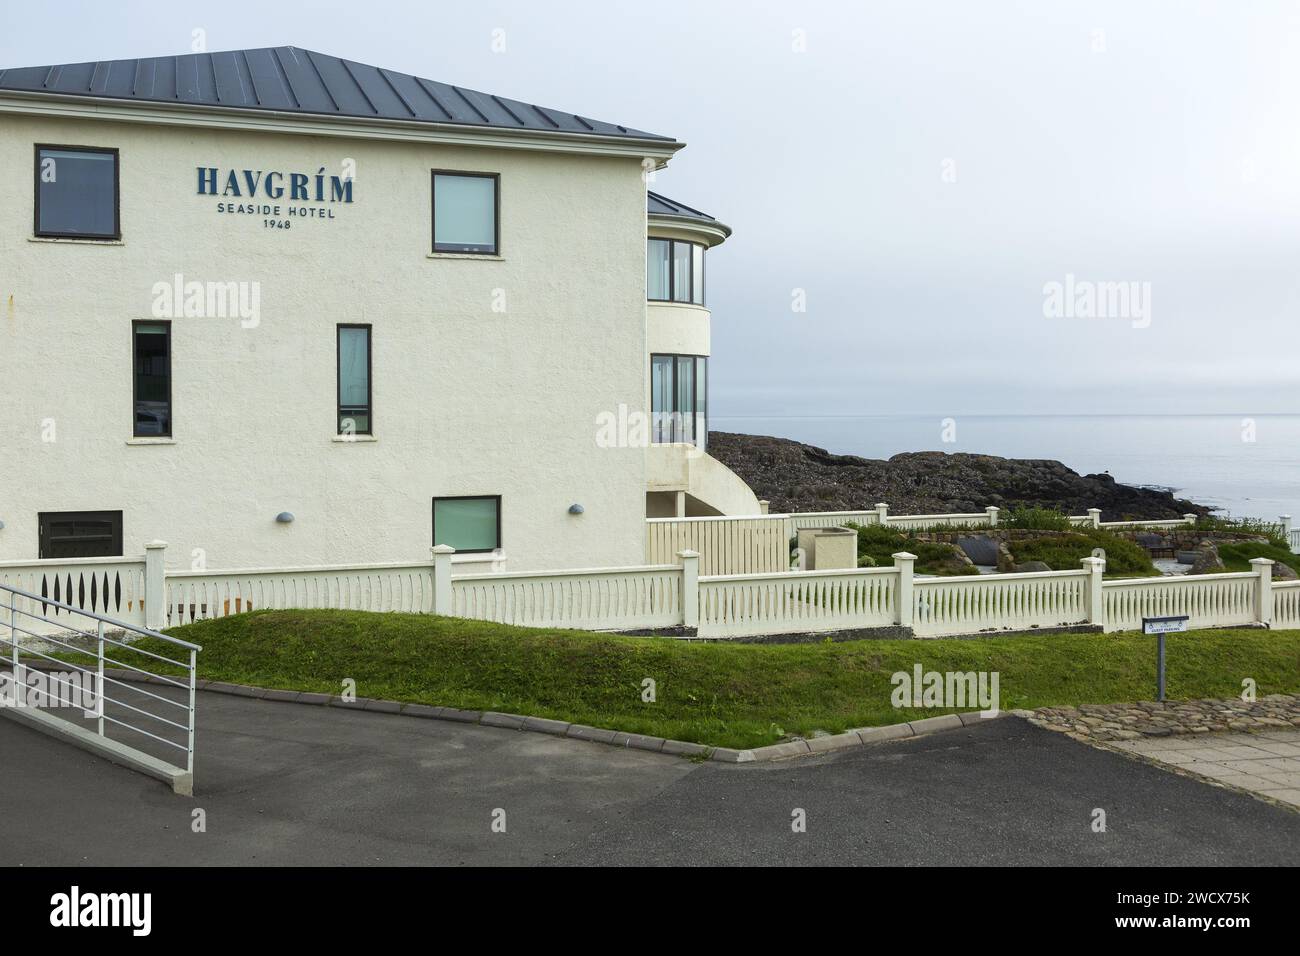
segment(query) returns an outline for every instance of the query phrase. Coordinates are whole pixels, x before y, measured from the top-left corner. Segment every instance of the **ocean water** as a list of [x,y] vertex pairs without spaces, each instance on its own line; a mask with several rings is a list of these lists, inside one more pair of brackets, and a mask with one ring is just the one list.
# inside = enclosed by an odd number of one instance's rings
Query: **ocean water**
[[1170,489],[1178,496],[1214,508],[1224,515],[1275,520],[1280,514],[1292,514],[1300,525],[1300,415],[1074,416],[1025,415],[1021,416],[964,416],[950,420],[945,441],[945,420],[939,416],[773,417],[717,416],[709,424],[715,430],[792,438],[836,453],[883,459],[901,452],[930,451],[982,453],[1014,458],[1057,459],[1081,474],[1108,472],[1120,483]]

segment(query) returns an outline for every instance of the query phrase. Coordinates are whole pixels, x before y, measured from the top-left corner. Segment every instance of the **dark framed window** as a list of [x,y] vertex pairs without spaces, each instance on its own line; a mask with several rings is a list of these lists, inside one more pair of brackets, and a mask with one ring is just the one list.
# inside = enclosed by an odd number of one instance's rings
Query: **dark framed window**
[[434,497],[433,502],[432,533],[434,545],[447,545],[455,548],[457,552],[472,553],[490,552],[501,547],[501,495],[489,496],[468,496]]
[[433,251],[440,252],[492,255],[499,254],[500,218],[499,174],[432,170],[432,217]]
[[120,240],[119,152],[114,148],[64,146],[37,144],[35,148],[34,231],[38,237]]
[[689,442],[703,450],[707,447],[708,424],[708,358],[704,356],[665,354],[652,354],[651,359],[651,388],[652,440],[656,443]]
[[138,437],[170,437],[172,433],[171,323],[167,321],[134,321],[132,325],[133,351],[133,436]]
[[337,419],[338,435],[352,434],[373,435],[372,389],[371,376],[372,366],[371,349],[372,327],[367,324],[339,324],[337,328]]
[[83,511],[79,512],[44,512],[38,514],[39,559],[59,559],[122,556],[122,511]]
[[647,298],[651,301],[676,302],[705,305],[705,245],[679,240],[651,238],[648,242],[647,257]]

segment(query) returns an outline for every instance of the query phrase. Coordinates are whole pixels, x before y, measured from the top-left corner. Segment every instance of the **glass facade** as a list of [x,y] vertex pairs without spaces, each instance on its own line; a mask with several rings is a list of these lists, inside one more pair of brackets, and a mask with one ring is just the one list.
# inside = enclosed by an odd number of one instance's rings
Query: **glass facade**
[[707,397],[708,391],[707,372],[708,358],[703,356],[673,355],[651,355],[651,381],[652,441],[656,443],[689,442],[703,449],[707,447]]
[[461,174],[433,173],[433,217],[434,251],[485,254],[498,253],[497,178],[495,174]]
[[705,305],[705,246],[679,240],[649,239],[647,250],[647,299],[651,301],[669,301]]
[[433,499],[433,545],[447,545],[459,552],[489,552],[500,547],[500,518],[501,500],[499,496],[453,497]]

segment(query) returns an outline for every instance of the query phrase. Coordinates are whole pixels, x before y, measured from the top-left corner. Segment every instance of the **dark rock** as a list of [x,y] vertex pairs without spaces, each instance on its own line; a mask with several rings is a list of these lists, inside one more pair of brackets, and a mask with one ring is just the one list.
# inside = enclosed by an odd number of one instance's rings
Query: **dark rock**
[[1193,574],[1207,574],[1224,572],[1225,567],[1221,559],[1217,548],[1213,542],[1208,540],[1203,542],[1197,551],[1197,555],[1188,573]]
[[1211,509],[1175,498],[1170,492],[1120,485],[1109,474],[1081,476],[1058,461],[1008,458],[966,453],[922,452],[897,454],[887,461],[832,454],[826,450],[787,439],[711,431],[709,452],[748,483],[760,498],[770,500],[772,513],[803,511],[870,510],[876,502],[886,501],[894,514],[977,512],[992,504],[1006,511],[1018,507],[1051,508],[1080,516],[1093,506],[1102,509],[1102,520],[1144,520],[1178,518],[1189,512],[1207,516]]
[[974,564],[990,566],[998,564],[998,551],[1000,542],[986,536],[960,537],[956,543]]

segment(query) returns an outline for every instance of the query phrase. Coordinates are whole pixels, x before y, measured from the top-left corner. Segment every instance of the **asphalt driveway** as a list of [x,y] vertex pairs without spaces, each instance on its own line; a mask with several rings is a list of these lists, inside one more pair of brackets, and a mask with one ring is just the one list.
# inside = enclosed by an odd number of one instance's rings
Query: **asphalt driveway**
[[[1300,814],[1006,718],[961,730],[773,764],[722,765],[497,728],[200,693],[195,798],[176,797],[164,785],[0,718],[0,865],[301,864],[335,865],[592,864],[949,864],[1148,865],[1295,864],[1300,862]],[[1106,811],[1106,833],[1091,829],[1096,808]],[[204,810],[206,833],[191,829],[194,809]],[[791,829],[796,811],[804,811],[805,833]]]

